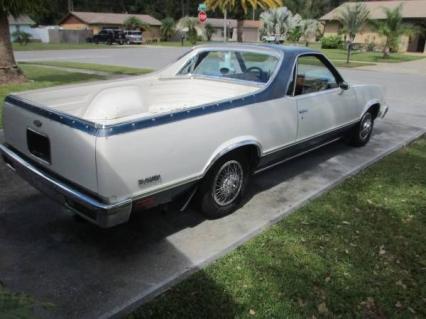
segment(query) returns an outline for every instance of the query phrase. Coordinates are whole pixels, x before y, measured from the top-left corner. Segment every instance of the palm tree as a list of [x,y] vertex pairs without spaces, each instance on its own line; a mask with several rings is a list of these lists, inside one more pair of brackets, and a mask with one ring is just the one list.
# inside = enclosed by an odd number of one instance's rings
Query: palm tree
[[11,15],[16,17],[22,14],[30,12],[33,13],[44,7],[44,0],[0,0],[0,84],[11,83],[16,83],[25,81],[26,79],[19,67],[17,66],[12,47],[10,34],[8,16]]
[[227,12],[233,12],[235,17],[237,20],[237,41],[242,43],[242,27],[243,23],[244,15],[247,14],[249,8],[257,9],[258,6],[263,9],[274,8],[282,6],[282,0],[206,0],[205,3],[209,9],[214,10],[219,9],[223,11],[226,17]]
[[124,27],[131,30],[134,29],[140,29],[149,30],[151,26],[138,18],[134,16],[130,16],[130,17],[126,19],[123,23]]
[[379,34],[386,38],[385,45],[383,51],[383,57],[388,58],[391,51],[397,52],[399,48],[399,41],[401,36],[405,34],[409,35],[415,32],[415,28],[411,25],[403,22],[402,11],[402,4],[393,9],[387,8],[383,8],[386,18],[383,20],[374,20],[369,22],[376,30]]
[[175,29],[176,25],[174,19],[170,17],[166,17],[161,21],[161,25],[160,29],[162,37],[166,40],[165,41],[169,40],[175,33]]
[[304,40],[306,46],[309,46],[309,40],[313,38],[316,38],[322,26],[321,22],[315,19],[306,19],[301,21],[300,26],[300,30]]
[[357,3],[353,4],[347,4],[342,11],[338,14],[337,19],[342,25],[342,30],[348,37],[347,59],[347,63],[349,63],[352,49],[352,44],[355,38],[356,34],[360,32],[363,27],[368,21],[369,15],[369,11],[366,6],[362,3]]
[[299,26],[302,19],[299,14],[293,15],[292,12],[285,7],[279,7],[281,8],[276,8],[265,11],[260,15],[260,19],[263,24],[263,29],[261,32],[268,35],[272,35],[279,39],[286,38],[288,33],[289,32]]
[[207,23],[204,27],[204,30],[207,41],[211,41],[211,39],[216,30],[215,29],[212,24]]
[[186,16],[186,17],[181,18],[177,24],[177,29],[182,32],[186,32],[188,40],[194,45],[196,44],[198,36],[198,32],[199,33],[203,32],[198,21],[198,19]]

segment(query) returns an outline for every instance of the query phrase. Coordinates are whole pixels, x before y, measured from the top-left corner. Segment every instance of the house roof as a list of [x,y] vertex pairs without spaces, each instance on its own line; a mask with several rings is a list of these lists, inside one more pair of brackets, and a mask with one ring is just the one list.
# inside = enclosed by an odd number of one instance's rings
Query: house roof
[[[222,18],[207,18],[206,24],[210,24],[214,27],[223,27],[224,23],[224,19]],[[236,28],[237,24],[237,20],[233,19],[227,19],[227,23],[228,27]]]
[[10,15],[11,16],[8,16],[9,25],[35,25],[35,22],[27,15],[20,15],[16,17],[14,17]]
[[[402,4],[402,16],[405,18],[426,18],[426,0],[408,0],[406,1],[375,1],[363,2],[367,8],[370,12],[370,19],[377,20],[381,19],[385,19],[385,14],[383,8],[393,9]],[[351,6],[355,5],[355,2],[346,2],[320,18],[320,20],[326,21],[335,20],[341,10],[347,6]]]
[[152,26],[160,26],[161,22],[149,15],[141,14],[128,14],[112,13],[90,12],[79,12],[74,11],[67,13],[69,14],[58,23],[61,24],[71,15],[75,16],[78,19],[87,24],[107,24],[122,25],[127,18],[131,17],[136,17],[142,21]]
[[[218,27],[222,28],[224,24],[224,19],[222,18],[207,18],[206,24],[210,24],[214,27]],[[261,24],[260,21],[256,20],[243,20],[243,27],[248,28],[260,28]],[[235,28],[237,27],[237,20],[235,19],[227,19],[228,27]]]

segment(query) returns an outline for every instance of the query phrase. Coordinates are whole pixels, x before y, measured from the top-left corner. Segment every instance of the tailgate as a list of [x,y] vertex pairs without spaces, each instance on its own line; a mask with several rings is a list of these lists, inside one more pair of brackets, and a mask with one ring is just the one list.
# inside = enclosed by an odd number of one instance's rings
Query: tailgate
[[12,101],[7,101],[4,106],[3,118],[5,138],[5,142],[23,155],[61,177],[85,188],[93,192],[97,193],[97,186],[95,152],[95,148],[96,136],[78,129],[72,125],[66,125],[57,120],[62,117],[51,113],[45,109],[39,109],[33,106],[29,107],[19,106]]

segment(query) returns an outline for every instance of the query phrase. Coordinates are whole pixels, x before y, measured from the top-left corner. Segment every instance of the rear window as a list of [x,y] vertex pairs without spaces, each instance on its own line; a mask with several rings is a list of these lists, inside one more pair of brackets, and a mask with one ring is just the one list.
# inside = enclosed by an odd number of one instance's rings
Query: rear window
[[279,58],[273,55],[262,53],[246,51],[219,51],[212,51],[202,52],[193,58],[179,71],[178,75],[188,75],[186,74],[214,77],[235,79],[254,82],[267,83],[276,69],[278,64]]

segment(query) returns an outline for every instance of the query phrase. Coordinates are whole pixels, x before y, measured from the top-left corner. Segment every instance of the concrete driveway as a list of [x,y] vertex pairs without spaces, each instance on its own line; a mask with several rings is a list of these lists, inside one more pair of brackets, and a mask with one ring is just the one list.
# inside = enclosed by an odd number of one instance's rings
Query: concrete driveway
[[[367,147],[354,149],[338,142],[277,167],[255,177],[249,191],[250,195],[244,206],[231,216],[215,221],[204,220],[194,210],[182,213],[154,210],[134,216],[130,223],[110,230],[101,230],[89,224],[77,222],[61,207],[50,201],[8,170],[4,165],[0,166],[0,279],[9,289],[30,294],[38,300],[55,303],[55,309],[48,311],[40,309],[38,315],[48,318],[106,318],[124,315],[136,307],[242,243],[341,181],[423,134],[426,125],[425,98],[426,77],[421,75],[391,74],[374,71],[343,70],[345,77],[358,82],[381,83],[388,87],[387,96],[391,109],[388,120],[377,123],[375,133]],[[167,59],[175,58],[180,53],[173,49],[168,49]]]

